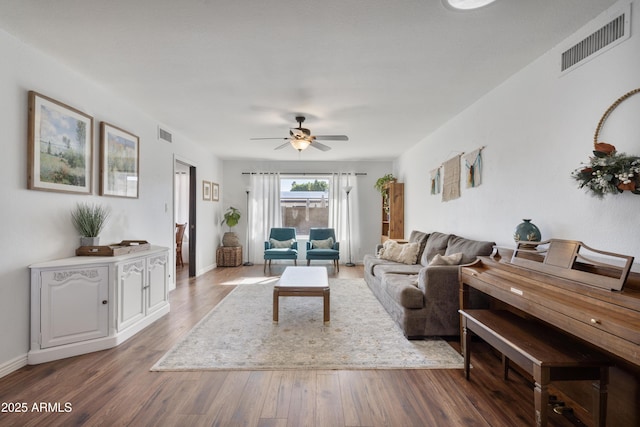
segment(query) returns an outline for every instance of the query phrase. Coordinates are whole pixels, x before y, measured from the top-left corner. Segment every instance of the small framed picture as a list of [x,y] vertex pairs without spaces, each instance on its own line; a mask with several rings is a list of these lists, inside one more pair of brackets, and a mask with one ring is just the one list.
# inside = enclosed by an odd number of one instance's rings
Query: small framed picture
[[202,190],[203,200],[206,201],[211,201],[211,182],[202,180]]
[[100,195],[130,198],[138,198],[139,184],[139,137],[105,122],[100,123],[100,149],[101,153],[100,172]]
[[219,184],[215,183],[212,183],[212,200],[215,201],[219,201]]
[[92,194],[93,154],[93,118],[76,109],[33,91],[29,91],[28,138],[28,174],[27,185],[28,189],[71,193]]

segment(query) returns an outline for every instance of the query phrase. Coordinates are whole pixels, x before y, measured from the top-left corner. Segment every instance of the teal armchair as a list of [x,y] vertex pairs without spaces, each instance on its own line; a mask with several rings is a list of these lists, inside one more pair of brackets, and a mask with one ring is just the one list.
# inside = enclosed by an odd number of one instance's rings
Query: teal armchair
[[339,272],[339,260],[340,256],[339,247],[339,242],[336,241],[334,228],[311,228],[309,232],[309,240],[306,246],[306,253],[307,265],[310,265],[311,260],[332,260],[335,268]]
[[298,245],[295,228],[286,227],[284,228],[272,228],[270,231],[269,240],[264,242],[264,273],[266,274],[267,263],[271,268],[271,260],[293,260],[295,265],[297,265]]

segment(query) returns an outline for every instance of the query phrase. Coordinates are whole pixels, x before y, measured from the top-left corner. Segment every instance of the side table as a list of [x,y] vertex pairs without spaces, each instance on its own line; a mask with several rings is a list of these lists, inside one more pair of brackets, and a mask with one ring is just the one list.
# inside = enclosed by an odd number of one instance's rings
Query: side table
[[243,259],[242,250],[242,246],[236,247],[231,247],[219,246],[216,252],[216,263],[218,267],[234,267],[242,265]]

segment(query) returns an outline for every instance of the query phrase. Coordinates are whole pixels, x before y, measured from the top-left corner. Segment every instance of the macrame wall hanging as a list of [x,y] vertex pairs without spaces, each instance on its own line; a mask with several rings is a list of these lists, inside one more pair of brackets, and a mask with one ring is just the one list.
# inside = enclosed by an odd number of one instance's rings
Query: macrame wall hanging
[[640,194],[640,157],[617,152],[615,146],[607,143],[598,141],[600,132],[607,118],[620,103],[632,96],[640,92],[640,87],[628,92],[619,98],[607,109],[597,125],[594,137],[594,148],[593,155],[588,163],[573,171],[572,176],[579,183],[578,187],[583,188],[598,198],[602,198],[607,194],[618,194],[629,191],[635,194]]
[[469,153],[462,156],[463,162],[464,160],[465,174],[466,188],[474,188],[481,185],[482,169],[482,151],[485,147],[483,146]]
[[441,193],[441,167],[436,168],[430,171],[430,194],[432,195],[436,195]]
[[448,201],[456,199],[460,197],[460,176],[461,172],[460,167],[460,153],[454,157],[446,161],[443,166],[444,168],[444,175],[443,184],[442,201]]

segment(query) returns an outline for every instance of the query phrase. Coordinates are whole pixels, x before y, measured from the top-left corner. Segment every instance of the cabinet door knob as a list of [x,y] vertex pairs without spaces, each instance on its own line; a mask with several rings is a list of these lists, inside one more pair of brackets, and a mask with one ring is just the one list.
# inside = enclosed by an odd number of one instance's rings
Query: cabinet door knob
[[599,324],[601,323],[600,320],[593,318],[591,318],[590,321],[591,323],[595,325],[595,324]]
[[108,304],[108,301],[107,300],[103,300],[102,303],[104,305]]

